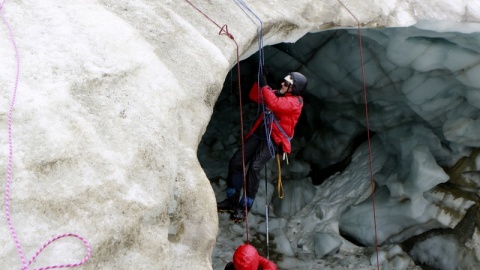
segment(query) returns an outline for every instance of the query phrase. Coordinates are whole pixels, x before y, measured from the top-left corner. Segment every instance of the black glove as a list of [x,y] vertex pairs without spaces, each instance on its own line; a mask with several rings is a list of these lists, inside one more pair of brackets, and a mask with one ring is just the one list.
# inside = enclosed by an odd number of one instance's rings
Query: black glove
[[259,86],[262,87],[266,86],[267,85],[267,81],[265,76],[266,75],[262,74],[260,76],[259,82]]

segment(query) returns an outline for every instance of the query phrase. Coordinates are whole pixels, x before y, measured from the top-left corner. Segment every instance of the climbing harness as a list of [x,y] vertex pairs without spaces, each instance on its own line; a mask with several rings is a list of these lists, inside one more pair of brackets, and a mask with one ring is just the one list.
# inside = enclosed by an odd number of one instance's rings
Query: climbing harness
[[377,265],[377,269],[380,270],[378,247],[377,224],[376,220],[375,199],[375,186],[372,167],[373,162],[372,157],[371,143],[369,123],[368,106],[366,89],[365,68],[363,55],[362,44],[362,39],[360,23],[356,17],[344,4],[341,0],[337,0],[351,15],[357,23],[357,28],[359,40],[360,57],[362,70],[363,90],[365,107],[366,123],[367,136],[368,140],[369,163],[370,179],[371,183],[372,197],[373,219],[374,223],[375,243],[376,261]]
[[10,199],[11,177],[13,154],[12,129],[12,119],[13,109],[17,92],[20,69],[20,64],[18,50],[11,28],[3,13],[3,5],[5,1],[0,4],[0,14],[4,23],[7,27],[11,42],[15,50],[16,66],[16,75],[14,87],[9,109],[8,114],[8,132],[9,152],[7,170],[7,179],[5,193],[5,214],[10,232],[14,240],[17,250],[22,262],[22,270],[29,270],[29,266],[34,262],[37,257],[47,246],[59,239],[66,237],[74,237],[79,239],[85,244],[87,252],[86,256],[79,262],[70,264],[65,264],[42,267],[36,270],[43,270],[55,268],[73,268],[85,264],[90,257],[91,252],[91,248],[87,240],[76,234],[71,233],[59,235],[50,240],[43,245],[27,263],[19,240],[14,228],[11,218],[10,209]]

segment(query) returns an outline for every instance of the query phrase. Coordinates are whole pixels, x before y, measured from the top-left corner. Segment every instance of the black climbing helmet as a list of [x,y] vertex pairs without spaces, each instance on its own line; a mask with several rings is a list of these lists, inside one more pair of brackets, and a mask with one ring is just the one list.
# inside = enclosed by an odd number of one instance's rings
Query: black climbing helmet
[[302,95],[305,90],[307,86],[308,82],[307,78],[302,74],[298,72],[292,72],[288,74],[291,76],[291,77],[293,81],[292,92],[295,95]]

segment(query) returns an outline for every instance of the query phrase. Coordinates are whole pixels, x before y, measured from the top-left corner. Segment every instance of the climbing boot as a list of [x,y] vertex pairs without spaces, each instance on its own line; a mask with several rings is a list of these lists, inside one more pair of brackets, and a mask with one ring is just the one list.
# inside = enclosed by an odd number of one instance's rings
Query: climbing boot
[[238,202],[240,195],[240,191],[237,191],[233,189],[227,189],[227,197],[226,199],[222,201],[217,203],[217,211],[221,213],[233,213],[237,207],[238,206]]
[[241,207],[239,207],[235,209],[235,211],[230,214],[230,220],[234,221],[235,223],[239,223],[243,222],[246,218],[246,215],[245,208]]
[[[245,211],[245,197],[242,196],[242,198],[239,203],[234,212],[230,214],[230,219],[237,223],[243,222],[246,218],[247,214]],[[247,211],[250,212],[250,210],[252,207],[254,200],[253,198],[247,197]]]
[[226,198],[226,199],[222,201],[217,203],[217,211],[221,213],[226,213],[224,212],[233,213],[237,205],[232,199],[233,198]]

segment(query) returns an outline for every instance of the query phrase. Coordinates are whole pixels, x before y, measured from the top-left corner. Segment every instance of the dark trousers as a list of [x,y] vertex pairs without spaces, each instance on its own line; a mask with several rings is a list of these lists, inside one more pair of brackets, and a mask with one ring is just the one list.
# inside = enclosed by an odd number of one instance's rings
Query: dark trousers
[[[257,133],[257,131],[249,137],[244,143],[244,151],[245,165],[247,170],[246,177],[246,191],[247,197],[254,199],[258,190],[260,179],[261,179],[260,174],[266,163],[272,158],[272,154],[264,135],[265,129],[260,127]],[[227,188],[238,190],[243,189],[243,177],[242,154],[242,148],[240,147],[231,158],[229,164],[229,169],[227,179]],[[278,148],[272,140],[275,154]]]

